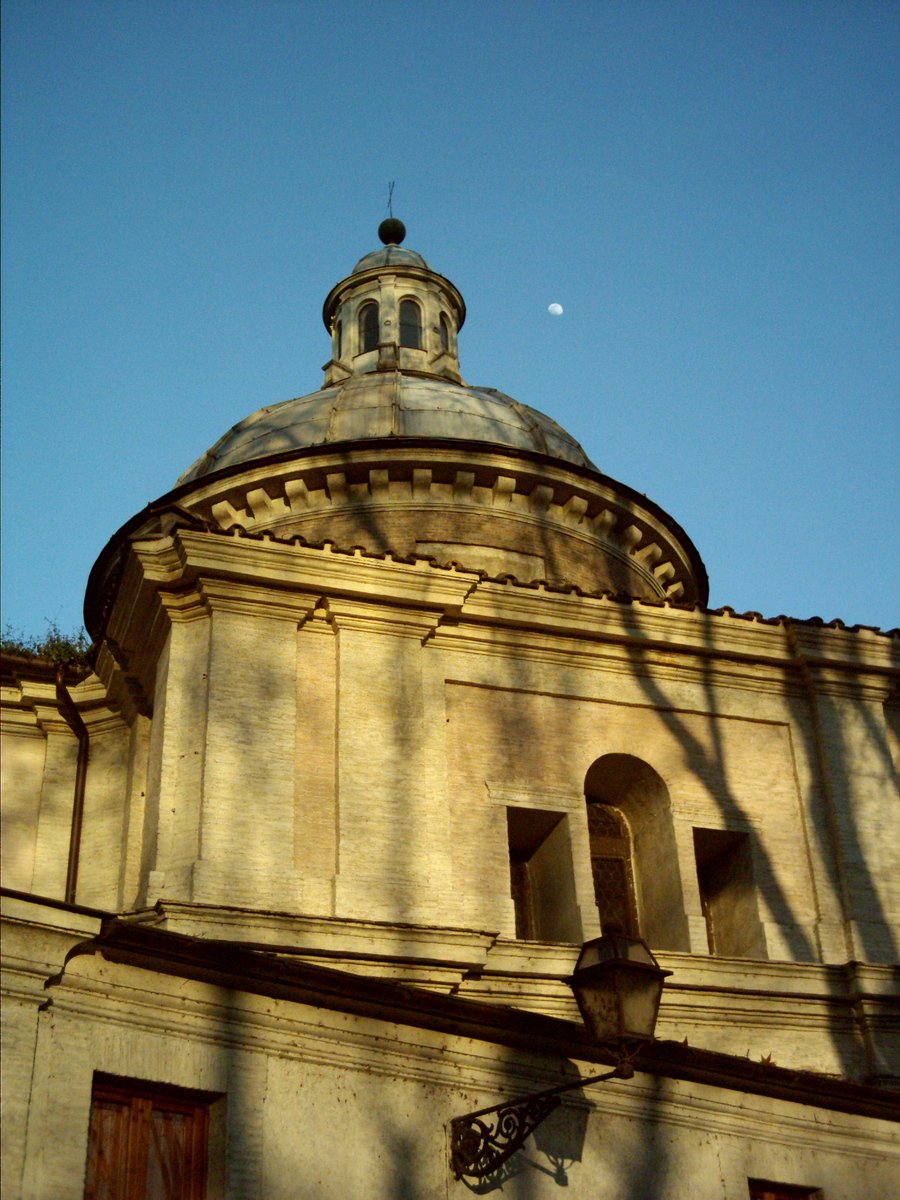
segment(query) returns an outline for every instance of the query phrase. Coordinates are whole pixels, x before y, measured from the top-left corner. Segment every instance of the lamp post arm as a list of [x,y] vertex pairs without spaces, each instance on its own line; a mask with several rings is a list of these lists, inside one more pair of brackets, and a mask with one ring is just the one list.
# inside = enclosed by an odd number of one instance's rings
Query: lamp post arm
[[630,1078],[634,1071],[627,1058],[610,1071],[593,1077],[583,1078],[511,1101],[480,1109],[451,1121],[451,1166],[457,1180],[464,1176],[481,1179],[491,1175],[519,1149],[530,1135],[560,1103],[561,1094],[617,1077]]

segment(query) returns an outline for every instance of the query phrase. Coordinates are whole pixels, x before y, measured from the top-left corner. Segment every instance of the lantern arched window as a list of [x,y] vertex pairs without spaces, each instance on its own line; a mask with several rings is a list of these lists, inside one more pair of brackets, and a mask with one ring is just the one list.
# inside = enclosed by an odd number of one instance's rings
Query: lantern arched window
[[379,307],[377,302],[369,301],[360,308],[358,317],[359,327],[359,352],[363,353],[377,349],[379,342]]
[[422,341],[422,324],[421,309],[416,301],[408,299],[403,299],[400,304],[399,314],[400,318],[400,346],[410,348],[421,349]]

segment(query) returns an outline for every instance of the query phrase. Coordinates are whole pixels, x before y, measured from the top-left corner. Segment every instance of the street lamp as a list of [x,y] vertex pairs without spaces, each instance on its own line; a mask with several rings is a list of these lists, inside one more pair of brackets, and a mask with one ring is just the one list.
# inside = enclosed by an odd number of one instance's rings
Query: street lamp
[[614,1078],[630,1078],[634,1072],[632,1059],[643,1044],[653,1039],[664,979],[672,972],[661,969],[645,941],[615,931],[584,943],[571,978],[566,981],[572,988],[583,1019],[591,1036],[600,1044],[609,1046],[619,1056],[615,1068],[603,1074],[578,1080],[512,1101],[479,1110],[451,1120],[451,1166],[456,1178],[466,1177],[481,1179],[491,1175],[522,1146],[527,1138],[560,1103],[562,1093]]
[[662,970],[645,941],[616,932],[590,940],[583,945],[572,976],[567,981],[573,989],[584,1022],[593,1038],[599,1043],[618,1042],[622,1059],[632,1056],[642,1043],[653,1039],[664,980],[672,972]]

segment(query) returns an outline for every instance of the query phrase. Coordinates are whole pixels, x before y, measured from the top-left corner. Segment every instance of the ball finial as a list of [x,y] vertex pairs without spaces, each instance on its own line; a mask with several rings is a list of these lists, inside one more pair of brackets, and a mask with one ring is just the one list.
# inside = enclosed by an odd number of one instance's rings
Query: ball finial
[[388,245],[400,245],[403,241],[406,235],[406,228],[402,221],[392,216],[381,222],[378,229],[378,235],[383,244]]

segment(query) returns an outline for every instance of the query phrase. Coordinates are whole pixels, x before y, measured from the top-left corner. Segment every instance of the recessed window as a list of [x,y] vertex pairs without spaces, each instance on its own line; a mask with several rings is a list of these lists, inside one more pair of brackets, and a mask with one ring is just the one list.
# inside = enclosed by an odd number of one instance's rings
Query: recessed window
[[629,754],[607,753],[593,762],[586,773],[584,786],[588,821],[594,826],[589,836],[596,897],[602,923],[621,925],[645,939],[650,946],[661,950],[690,951],[690,937],[679,866],[679,856],[669,790],[658,772],[648,763]]
[[358,317],[359,327],[359,340],[360,354],[377,349],[379,342],[379,305],[373,301],[369,301],[360,308]]
[[824,1194],[819,1188],[805,1186],[785,1184],[762,1180],[748,1179],[749,1200],[823,1200]]
[[618,930],[631,936],[639,936],[631,847],[630,831],[623,815],[613,806],[589,800],[587,807],[591,862],[594,890],[603,931]]
[[749,833],[695,828],[693,832],[697,873],[702,909],[706,921],[709,950],[712,955],[767,959],[763,927],[759,916]]
[[334,352],[335,356],[338,360],[342,357],[343,349],[342,323],[339,319],[335,324],[334,343]]
[[445,314],[441,313],[439,321],[439,333],[441,350],[449,351],[450,339],[450,332],[448,319]]
[[580,942],[582,938],[575,894],[571,846],[566,816],[560,813],[521,807],[508,807],[507,812],[511,890],[515,909],[516,937],[523,940]]
[[91,1107],[85,1200],[206,1200],[210,1105],[220,1098],[214,1094],[147,1082],[97,1074],[94,1078]]
[[409,348],[421,349],[422,327],[421,310],[417,302],[407,299],[400,302],[400,345]]

